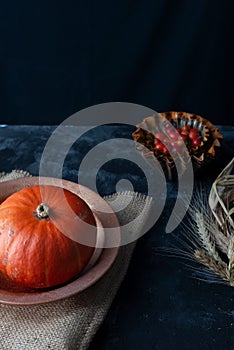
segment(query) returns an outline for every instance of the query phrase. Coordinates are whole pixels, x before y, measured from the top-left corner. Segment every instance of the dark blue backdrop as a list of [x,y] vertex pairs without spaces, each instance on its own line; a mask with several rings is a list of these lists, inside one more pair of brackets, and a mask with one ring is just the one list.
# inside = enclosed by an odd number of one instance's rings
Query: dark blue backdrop
[[232,102],[233,60],[231,49],[233,42],[234,25],[232,20],[234,4],[231,0],[222,1],[200,0],[163,0],[61,1],[1,1],[0,20],[0,114],[2,123],[45,124],[57,124],[78,110],[99,103],[114,101],[124,101],[138,103],[159,111],[172,110],[182,110],[200,114],[218,124],[233,124],[234,107]]

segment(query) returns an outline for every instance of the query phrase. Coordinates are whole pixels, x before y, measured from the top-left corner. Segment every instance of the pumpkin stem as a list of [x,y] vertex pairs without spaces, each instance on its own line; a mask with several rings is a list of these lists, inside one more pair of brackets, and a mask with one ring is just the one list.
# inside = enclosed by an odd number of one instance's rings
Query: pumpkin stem
[[42,203],[37,207],[36,211],[37,217],[40,219],[44,219],[49,217],[49,206],[47,204],[43,203]]

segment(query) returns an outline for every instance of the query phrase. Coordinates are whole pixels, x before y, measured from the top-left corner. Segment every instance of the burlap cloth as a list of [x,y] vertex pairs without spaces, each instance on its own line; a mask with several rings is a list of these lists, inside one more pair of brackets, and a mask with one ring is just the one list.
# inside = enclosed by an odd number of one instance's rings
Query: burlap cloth
[[[14,350],[27,349],[40,350],[47,349],[60,350],[87,349],[92,338],[101,324],[110,306],[125,275],[134,249],[135,243],[131,243],[120,248],[117,258],[112,266],[106,274],[94,285],[81,293],[66,299],[48,304],[32,306],[16,306],[0,305],[0,350]],[[129,196],[135,200],[131,202],[131,208],[126,211],[119,211],[118,218],[121,226],[131,221],[131,218],[136,218],[140,213],[140,219],[133,224],[132,229],[133,232],[140,232],[149,214],[151,207],[151,198],[131,192],[114,194],[114,198],[119,200],[113,201],[113,197],[105,198],[116,212],[123,206],[125,202],[129,204]],[[0,173],[0,181],[3,181],[24,176],[29,176],[28,172],[14,171],[9,174]]]

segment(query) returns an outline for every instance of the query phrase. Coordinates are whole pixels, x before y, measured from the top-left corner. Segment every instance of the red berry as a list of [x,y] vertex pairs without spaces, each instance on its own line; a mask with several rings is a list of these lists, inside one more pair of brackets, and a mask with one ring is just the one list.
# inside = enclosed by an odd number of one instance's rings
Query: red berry
[[193,140],[194,139],[198,137],[199,135],[199,130],[194,128],[190,130],[189,134],[189,138]]
[[188,140],[188,134],[186,133],[181,133],[181,138],[184,140]]
[[192,141],[192,145],[195,147],[199,147],[197,146],[201,145],[201,139],[197,138],[194,138]]
[[183,125],[185,126],[182,126],[181,130],[184,131],[190,132],[188,131],[190,131],[190,127],[187,125]]
[[189,133],[188,131],[184,131],[182,130],[180,135],[182,135],[180,136],[184,135],[188,137]]
[[177,132],[180,134],[182,130],[180,128],[176,128]]
[[159,151],[162,151],[164,147],[164,146],[159,140],[158,142],[155,146],[155,149]]

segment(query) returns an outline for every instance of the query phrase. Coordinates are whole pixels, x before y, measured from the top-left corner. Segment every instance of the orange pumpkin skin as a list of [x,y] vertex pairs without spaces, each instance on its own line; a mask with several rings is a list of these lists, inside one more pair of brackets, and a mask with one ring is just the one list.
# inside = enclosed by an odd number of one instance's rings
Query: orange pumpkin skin
[[[54,186],[45,185],[43,186],[32,186],[15,193],[6,199],[0,206],[0,270],[4,275],[23,286],[33,288],[45,288],[55,286],[59,284],[65,283],[82,271],[87,264],[93,254],[96,240],[96,228],[95,219],[90,208],[80,197],[64,189]],[[43,200],[49,206],[49,216],[44,218],[40,218],[36,210]],[[87,232],[87,223],[90,224],[89,237],[90,246],[84,245],[79,243],[79,237],[84,237]],[[69,237],[63,233],[65,229],[69,235]]]

